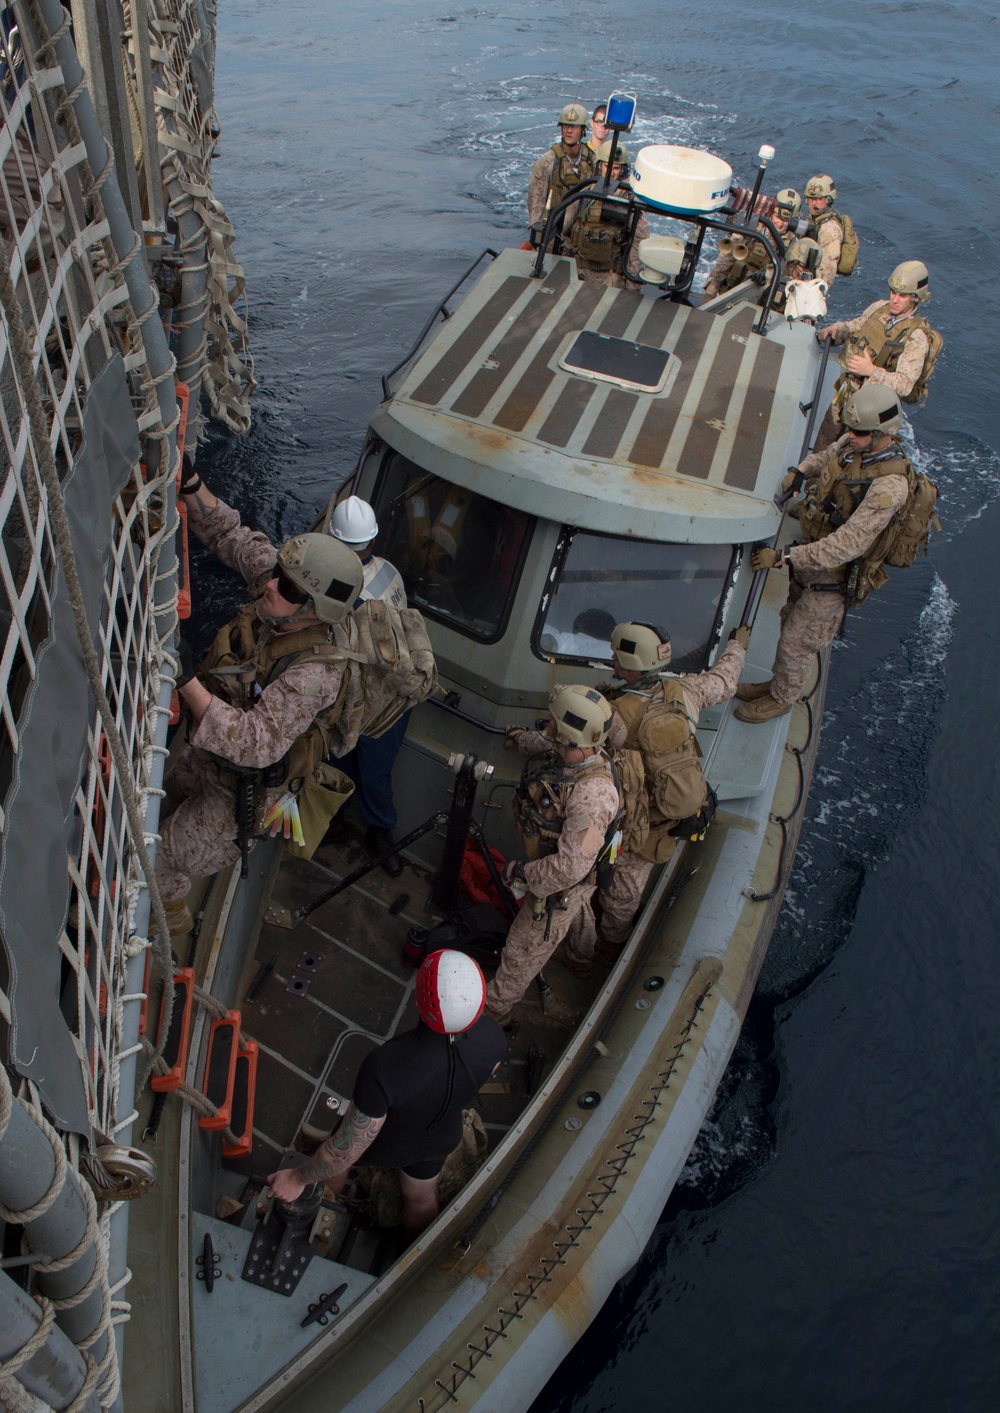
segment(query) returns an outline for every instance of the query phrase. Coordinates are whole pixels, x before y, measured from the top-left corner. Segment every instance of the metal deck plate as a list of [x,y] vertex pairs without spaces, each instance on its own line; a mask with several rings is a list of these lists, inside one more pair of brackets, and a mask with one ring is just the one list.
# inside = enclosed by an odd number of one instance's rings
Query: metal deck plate
[[192,1324],[194,1335],[196,1396],[199,1413],[226,1413],[243,1402],[263,1380],[276,1374],[288,1361],[331,1328],[314,1323],[303,1329],[299,1326],[310,1306],[345,1282],[349,1287],[337,1303],[343,1312],[372,1284],[373,1276],[315,1256],[291,1299],[273,1296],[239,1278],[251,1241],[251,1232],[216,1219],[194,1214],[192,1220],[192,1247],[200,1253],[206,1229],[210,1233],[222,1272],[210,1295],[202,1282],[192,1283]]

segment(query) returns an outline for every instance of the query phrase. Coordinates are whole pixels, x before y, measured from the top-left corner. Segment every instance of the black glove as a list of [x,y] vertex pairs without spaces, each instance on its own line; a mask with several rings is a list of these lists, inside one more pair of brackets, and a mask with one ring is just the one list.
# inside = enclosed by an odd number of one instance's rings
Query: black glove
[[769,277],[767,271],[754,271],[749,277],[750,281],[757,286],[762,287],[767,283]]
[[195,675],[196,668],[193,656],[189,645],[185,639],[181,637],[177,646],[178,668],[176,686],[180,688],[190,682]]
[[512,882],[526,883],[523,860],[511,860],[506,863],[502,872],[502,880],[508,887]]
[[195,468],[194,461],[185,450],[182,459],[182,465],[179,491],[185,495],[194,494],[201,488],[202,482]]

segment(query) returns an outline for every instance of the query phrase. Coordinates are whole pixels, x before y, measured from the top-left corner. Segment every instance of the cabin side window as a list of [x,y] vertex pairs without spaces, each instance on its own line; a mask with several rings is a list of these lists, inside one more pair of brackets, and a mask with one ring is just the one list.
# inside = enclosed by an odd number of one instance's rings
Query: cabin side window
[[650,623],[668,630],[673,643],[672,671],[697,671],[705,668],[724,594],[732,578],[734,549],[729,545],[683,545],[601,535],[567,528],[560,539],[550,581],[553,589],[544,598],[535,626],[532,646],[537,655],[565,662],[611,660],[610,636],[617,623],[630,620]]
[[477,640],[493,643],[503,635],[533,524],[533,517],[430,474],[398,453],[389,453],[381,472],[373,501],[380,527],[378,551],[396,566],[403,579],[409,602],[422,612]]

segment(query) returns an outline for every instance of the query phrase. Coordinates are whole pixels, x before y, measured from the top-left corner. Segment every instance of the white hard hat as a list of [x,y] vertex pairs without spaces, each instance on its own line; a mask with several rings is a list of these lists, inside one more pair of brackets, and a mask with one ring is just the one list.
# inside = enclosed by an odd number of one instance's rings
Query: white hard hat
[[425,1024],[438,1033],[455,1034],[467,1030],[479,1019],[485,1004],[486,986],[482,971],[476,962],[465,954],[449,948],[432,953],[422,964],[416,979],[416,1000],[418,1013]]
[[378,524],[372,506],[366,501],[355,495],[351,495],[335,507],[330,523],[330,533],[337,539],[350,546],[368,544],[378,534]]

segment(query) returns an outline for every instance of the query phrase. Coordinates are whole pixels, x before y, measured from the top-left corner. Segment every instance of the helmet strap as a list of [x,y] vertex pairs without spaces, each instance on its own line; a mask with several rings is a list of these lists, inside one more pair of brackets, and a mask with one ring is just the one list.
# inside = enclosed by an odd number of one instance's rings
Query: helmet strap
[[302,618],[309,615],[315,616],[315,608],[311,597],[292,614],[287,616],[278,616],[267,614],[258,606],[258,615],[260,619],[273,627],[279,628],[285,625],[294,625]]

